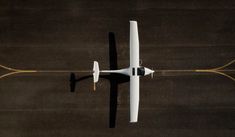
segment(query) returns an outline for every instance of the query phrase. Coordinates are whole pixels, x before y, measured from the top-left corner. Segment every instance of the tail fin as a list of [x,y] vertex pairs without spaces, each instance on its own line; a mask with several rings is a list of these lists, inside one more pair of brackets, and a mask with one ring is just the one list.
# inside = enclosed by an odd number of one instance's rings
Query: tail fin
[[99,65],[97,61],[94,61],[93,70],[93,76],[94,88],[94,92],[96,89],[96,85],[94,85],[98,82],[99,78],[100,70],[99,69]]

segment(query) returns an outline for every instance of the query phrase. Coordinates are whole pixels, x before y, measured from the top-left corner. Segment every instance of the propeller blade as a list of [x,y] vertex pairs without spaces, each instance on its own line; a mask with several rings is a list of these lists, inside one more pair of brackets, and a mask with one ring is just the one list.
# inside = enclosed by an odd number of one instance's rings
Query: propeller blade
[[[154,72],[151,73],[151,78],[153,79],[154,76]],[[152,69],[153,71],[153,68]]]
[[96,83],[94,81],[93,90],[94,91],[96,91]]

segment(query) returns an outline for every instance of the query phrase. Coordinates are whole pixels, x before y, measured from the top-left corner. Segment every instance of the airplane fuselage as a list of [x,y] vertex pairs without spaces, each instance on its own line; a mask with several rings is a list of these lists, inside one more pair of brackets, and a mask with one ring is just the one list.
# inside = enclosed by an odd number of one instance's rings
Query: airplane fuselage
[[99,72],[104,73],[116,73],[123,74],[129,76],[145,76],[150,74],[154,72],[154,71],[146,67],[140,66],[138,67],[132,67],[116,70],[102,70]]

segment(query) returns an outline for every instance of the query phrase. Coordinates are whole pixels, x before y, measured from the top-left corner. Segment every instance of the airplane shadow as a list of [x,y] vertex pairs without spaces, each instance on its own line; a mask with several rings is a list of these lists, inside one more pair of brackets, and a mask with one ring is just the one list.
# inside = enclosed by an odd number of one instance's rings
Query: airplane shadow
[[[118,102],[117,103],[118,93],[118,85],[122,83],[128,82],[130,80],[128,76],[120,74],[114,74],[112,73],[108,75],[100,75],[100,78],[104,78],[110,81],[110,91],[109,110],[109,128],[115,128],[116,124],[116,118]],[[114,32],[109,32],[108,36],[109,38],[109,68],[110,70],[114,70],[118,69],[117,52],[115,35]],[[76,77],[74,73],[71,73],[70,78],[70,91],[73,92],[74,92],[76,87],[76,83],[93,77],[92,75],[89,75],[76,79]]]

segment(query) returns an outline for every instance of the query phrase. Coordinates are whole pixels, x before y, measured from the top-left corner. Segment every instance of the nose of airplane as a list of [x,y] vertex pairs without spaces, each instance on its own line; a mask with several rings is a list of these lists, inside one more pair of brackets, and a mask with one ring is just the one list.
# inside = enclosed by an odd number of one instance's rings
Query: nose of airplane
[[148,75],[154,73],[154,70],[148,69],[150,68],[145,68],[145,75]]

